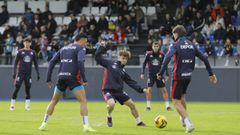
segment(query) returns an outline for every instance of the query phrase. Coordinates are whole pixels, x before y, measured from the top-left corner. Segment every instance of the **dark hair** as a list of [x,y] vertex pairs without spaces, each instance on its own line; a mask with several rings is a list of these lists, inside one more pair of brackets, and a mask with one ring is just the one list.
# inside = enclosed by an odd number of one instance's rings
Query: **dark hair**
[[186,30],[183,25],[178,25],[174,27],[172,31],[172,33],[174,33],[178,34],[178,37],[186,36],[187,34]]
[[29,38],[24,38],[23,42],[31,42],[33,41]]
[[75,41],[78,41],[83,38],[89,38],[84,34],[79,34],[75,37]]

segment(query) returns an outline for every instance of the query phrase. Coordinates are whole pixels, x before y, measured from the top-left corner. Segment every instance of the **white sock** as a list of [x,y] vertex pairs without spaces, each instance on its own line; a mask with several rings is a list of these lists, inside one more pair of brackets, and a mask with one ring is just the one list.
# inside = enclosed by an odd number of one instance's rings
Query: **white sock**
[[184,124],[185,123],[187,127],[192,126],[192,124],[189,118],[190,117],[186,117],[184,120]]
[[82,117],[83,119],[83,125],[89,126],[87,125],[89,125],[88,116],[84,116]]
[[112,114],[111,113],[107,113],[107,117],[112,117]]
[[26,99],[25,104],[25,108],[30,107],[30,99]]
[[11,105],[9,106],[14,106],[15,104],[16,99],[15,101],[15,99],[11,99]]
[[167,107],[165,108],[170,107],[169,102],[170,101],[165,101],[165,105]]
[[151,102],[152,101],[148,100],[145,102],[147,103],[147,107],[151,107]]
[[45,115],[43,121],[45,123],[47,123],[50,117],[50,115],[46,114]]
[[136,119],[136,123],[139,124],[141,122],[142,122],[140,118],[141,117],[137,117]]

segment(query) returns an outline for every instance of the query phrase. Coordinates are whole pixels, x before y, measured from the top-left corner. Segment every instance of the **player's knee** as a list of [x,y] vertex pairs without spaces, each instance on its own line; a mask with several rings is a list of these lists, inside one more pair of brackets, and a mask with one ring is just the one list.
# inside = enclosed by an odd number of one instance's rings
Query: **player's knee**
[[167,94],[167,93],[166,89],[162,89],[162,94]]
[[136,107],[134,103],[130,103],[132,104],[129,104],[129,106],[131,109],[135,109]]

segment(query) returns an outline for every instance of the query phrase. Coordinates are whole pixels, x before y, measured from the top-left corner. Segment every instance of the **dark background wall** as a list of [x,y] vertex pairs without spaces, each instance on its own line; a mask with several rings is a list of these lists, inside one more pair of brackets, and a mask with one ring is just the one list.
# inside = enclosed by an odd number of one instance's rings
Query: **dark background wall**
[[[213,68],[218,78],[218,84],[211,84],[208,79],[208,75],[205,68],[196,68],[193,75],[192,80],[189,86],[187,93],[187,100],[194,101],[240,101],[240,85],[239,81],[240,73],[240,68],[217,68]],[[87,67],[86,72],[87,78],[89,82],[89,86],[86,87],[87,92],[88,100],[95,101],[103,100],[101,91],[101,87],[103,78],[103,68],[99,67]],[[53,93],[53,89],[49,89],[45,83],[46,75],[46,67],[40,67],[40,73],[41,77],[40,81],[36,81],[36,74],[34,68],[32,76],[33,82],[31,92],[32,100],[50,100]],[[12,67],[0,67],[0,100],[10,100],[14,88],[13,86],[12,71]],[[140,67],[126,67],[127,72],[142,86],[146,86],[146,80],[140,80],[139,75],[140,77]],[[131,96],[133,100],[138,101],[145,101],[145,96],[136,92],[132,89],[125,85],[125,91]],[[160,90],[158,90],[154,86],[153,96],[153,100],[157,101],[158,100],[162,100],[162,96]],[[21,89],[18,96],[20,100],[25,98],[24,85],[22,85]],[[72,94],[68,91],[65,98],[69,99],[73,98]],[[56,76],[58,68],[56,68],[53,75],[53,80],[56,80]],[[167,82],[167,88],[170,95],[170,81]],[[147,77],[147,75],[144,76]]]

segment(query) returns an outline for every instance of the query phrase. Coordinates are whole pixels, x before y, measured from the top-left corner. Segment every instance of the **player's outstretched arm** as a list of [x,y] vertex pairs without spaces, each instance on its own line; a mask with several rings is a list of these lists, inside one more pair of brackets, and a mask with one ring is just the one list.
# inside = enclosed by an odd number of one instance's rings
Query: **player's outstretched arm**
[[104,42],[100,43],[100,45],[97,49],[95,53],[95,59],[97,63],[104,67],[107,67],[109,65],[109,61],[103,58],[102,55],[106,50],[106,44],[107,43]]
[[134,80],[125,72],[124,78],[123,79],[126,84],[127,82],[127,85],[134,89],[136,91],[140,93],[144,93],[144,89],[139,85],[138,85],[136,81]]

